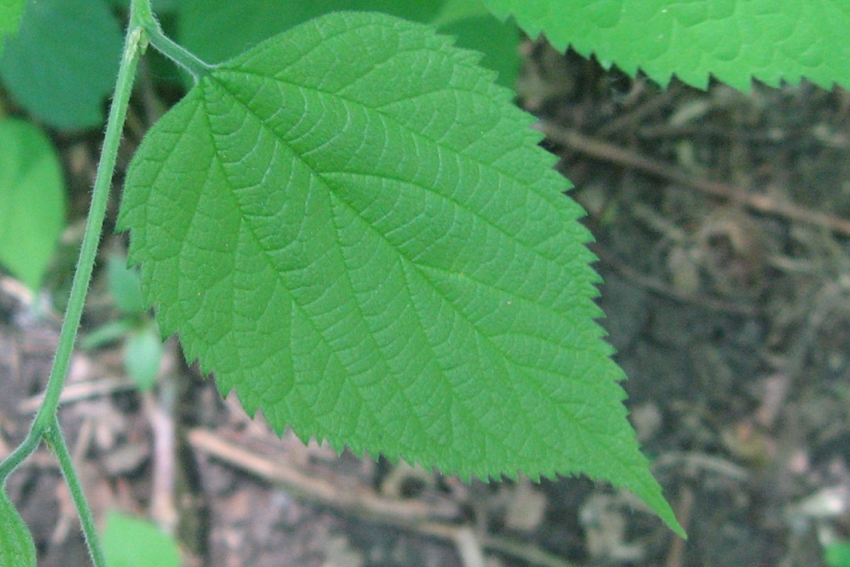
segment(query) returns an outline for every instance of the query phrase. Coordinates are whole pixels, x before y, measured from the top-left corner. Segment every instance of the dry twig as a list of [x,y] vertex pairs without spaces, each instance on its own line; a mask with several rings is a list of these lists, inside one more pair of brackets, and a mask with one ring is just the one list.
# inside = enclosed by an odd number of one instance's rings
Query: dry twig
[[[298,498],[337,509],[346,514],[417,533],[421,535],[450,541],[464,547],[460,551],[470,554],[470,530],[468,526],[444,523],[459,519],[459,513],[454,505],[436,507],[420,501],[399,501],[382,498],[370,490],[348,490],[322,479],[310,476],[228,439],[221,434],[202,429],[192,429],[187,434],[188,442],[194,449],[263,479],[281,486]],[[519,543],[496,537],[483,536],[476,543],[486,549],[515,557],[540,567],[573,567],[571,563],[547,553],[535,546]]]
[[748,193],[744,190],[721,183],[698,178],[657,161],[649,159],[635,152],[618,147],[610,143],[588,137],[574,130],[545,122],[539,122],[537,126],[550,140],[592,157],[643,171],[649,174],[668,179],[680,185],[692,187],[710,195],[739,203],[751,209],[762,213],[784,217],[790,220],[818,226],[850,237],[850,220],[829,215],[791,204],[781,203],[765,195]]

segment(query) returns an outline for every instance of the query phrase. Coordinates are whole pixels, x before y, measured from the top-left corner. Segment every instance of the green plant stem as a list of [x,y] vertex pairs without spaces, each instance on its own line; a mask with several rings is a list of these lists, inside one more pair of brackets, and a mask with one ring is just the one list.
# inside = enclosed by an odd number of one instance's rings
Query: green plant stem
[[62,433],[58,419],[54,418],[53,424],[44,433],[44,437],[47,443],[52,447],[78,513],[84,535],[93,565],[97,567],[106,567],[105,559],[92,512],[86,499],[82,485],[75,468],[74,463]]
[[172,40],[164,34],[158,22],[152,17],[150,21],[145,23],[145,28],[149,35],[151,45],[167,57],[190,73],[196,83],[203,77],[209,74],[212,66],[203,61],[182,46]]
[[64,384],[95,262],[123,128],[139,58],[147,44],[147,32],[139,22],[134,1],[109,117],[80,254],[75,272],[67,310],[62,326],[56,353],[44,397],[26,438],[14,452],[0,464],[0,482],[4,482],[9,475],[28,456],[36,450],[42,437],[55,449],[61,470],[67,481],[81,520],[93,563],[97,567],[106,567],[91,513],[59,427],[57,416],[60,397]]
[[34,435],[31,431],[25,439],[9,456],[0,463],[0,488],[2,488],[7,478],[24,460],[38,448],[41,438],[40,434]]
[[111,183],[138,60],[146,42],[146,31],[140,27],[135,27],[131,24],[127,36],[113,101],[109,114],[104,142],[96,176],[92,198],[80,254],[73,281],[68,307],[60,334],[59,343],[44,398],[32,428],[40,433],[48,428],[55,417],[79,326],[97,252],[106,211]]

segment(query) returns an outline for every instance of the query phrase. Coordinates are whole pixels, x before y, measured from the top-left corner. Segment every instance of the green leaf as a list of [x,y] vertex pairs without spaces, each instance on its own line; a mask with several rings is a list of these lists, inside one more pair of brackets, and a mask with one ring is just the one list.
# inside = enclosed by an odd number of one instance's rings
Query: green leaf
[[31,535],[26,525],[18,512],[2,488],[0,488],[0,567],[36,567],[36,549]]
[[0,263],[32,290],[38,290],[55,251],[64,223],[65,210],[64,187],[59,160],[50,142],[42,132],[32,124],[19,119],[7,118],[0,121]]
[[[239,2],[228,0],[182,0],[178,27],[179,42],[203,60],[212,63],[218,63],[237,55],[274,35],[314,18],[333,12],[343,10],[378,11],[414,21],[427,22],[436,16],[445,0],[419,0],[415,2],[400,2],[396,0],[312,0],[308,2],[287,0],[243,0]],[[235,27],[232,22],[240,22]]]
[[478,55],[455,47],[428,27],[380,14],[335,13],[295,28],[214,69],[147,134],[129,169],[118,226],[131,230],[130,262],[141,262],[143,293],[154,306],[164,334],[179,333],[188,358],[199,358],[204,373],[214,371],[221,393],[235,389],[248,412],[260,410],[279,433],[288,424],[302,438],[328,439],[333,446],[431,465],[466,478],[584,473],[634,490],[671,525],[679,528],[638,447],[622,404],[621,374],[594,319],[602,315],[593,302],[599,278],[589,266],[594,259],[584,245],[591,235],[576,221],[584,212],[563,194],[568,184],[551,168],[556,158],[536,146],[541,136],[527,127],[533,119],[511,104],[512,92],[492,84],[492,73],[477,66]]
[[828,567],[850,567],[850,544],[845,541],[836,541],[825,546],[824,553],[824,561]]
[[116,512],[107,513],[106,523],[102,536],[102,544],[105,558],[108,567],[179,567],[181,563],[179,552],[173,539],[153,525],[146,521]]
[[4,38],[7,34],[11,34],[16,31],[20,22],[25,6],[25,0],[0,0],[0,54],[3,49]]
[[[332,12],[344,10],[376,11],[419,22],[438,24],[443,32],[458,36],[458,45],[486,53],[482,64],[499,72],[501,84],[513,87],[520,64],[518,53],[519,33],[515,25],[501,23],[487,12],[480,0],[422,0],[415,2],[399,2],[395,0],[314,0],[310,2],[270,2],[266,0],[244,0],[240,2],[225,0],[187,0],[182,3],[179,24],[179,36],[181,43],[203,60],[216,63],[232,57],[274,35],[316,17]],[[234,21],[240,22],[239,26],[233,26]]]
[[529,35],[536,36],[542,31],[553,45],[562,51],[569,45],[585,56],[594,53],[605,64],[613,63],[632,76],[640,69],[662,85],[666,85],[673,74],[689,84],[703,88],[707,85],[709,74],[743,91],[749,91],[751,76],[775,87],[783,80],[796,84],[803,76],[828,89],[834,82],[850,88],[850,3],[842,0],[557,0],[484,0],[496,15],[503,18],[512,15]]
[[147,309],[141,291],[140,279],[137,270],[126,267],[126,257],[116,254],[111,254],[107,261],[107,280],[109,289],[114,301],[121,312],[128,315],[144,313]]
[[163,353],[162,340],[155,324],[145,326],[128,334],[124,347],[124,363],[127,371],[140,391],[150,391],[155,384],[158,376]]
[[0,78],[15,100],[37,118],[56,128],[68,130],[96,127],[104,121],[104,100],[113,88],[121,54],[122,42],[120,26],[104,0],[30,0],[16,36],[7,38],[3,55],[0,59]]
[[514,24],[501,22],[489,14],[475,15],[448,21],[437,28],[442,33],[458,37],[458,46],[481,51],[484,55],[480,64],[498,72],[498,83],[511,88],[515,86],[520,66],[519,49],[520,32]]
[[136,328],[137,323],[128,318],[123,318],[116,321],[110,322],[86,333],[79,341],[79,347],[84,350],[96,349],[119,340],[124,339]]

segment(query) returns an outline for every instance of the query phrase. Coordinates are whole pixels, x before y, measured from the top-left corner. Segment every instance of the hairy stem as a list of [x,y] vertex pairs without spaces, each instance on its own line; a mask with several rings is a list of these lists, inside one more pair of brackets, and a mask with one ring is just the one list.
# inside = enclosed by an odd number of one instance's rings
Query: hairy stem
[[[67,310],[61,329],[57,350],[42,403],[25,440],[0,466],[0,485],[31,454],[37,449],[41,440],[45,439],[54,450],[78,511],[90,554],[95,567],[106,567],[92,515],[60,429],[57,417],[60,395],[63,388],[75,342],[96,257],[104,220],[123,127],[139,59],[147,44],[147,34],[137,9],[137,0],[134,0],[113,99],[108,118],[104,143],[97,170],[93,192],[80,254],[75,272]],[[139,0],[139,4],[150,13],[148,0]]]
[[83,490],[82,484],[76,472],[75,466],[60,428],[58,419],[54,418],[53,424],[44,433],[45,440],[52,448],[58,461],[60,469],[69,488],[70,493],[78,514],[91,559],[94,567],[107,567],[93,516]]
[[40,441],[40,434],[33,434],[31,430],[26,439],[5,459],[0,464],[0,488],[2,488],[7,478],[24,460],[38,448]]
[[141,52],[146,45],[146,32],[142,27],[133,25],[133,16],[128,31],[112,104],[110,109],[104,142],[96,175],[93,193],[80,254],[73,279],[68,308],[62,325],[58,346],[43,402],[35,418],[32,428],[39,435],[51,425],[55,417],[79,326],[98,248],[107,206],[110,188],[136,69]]
[[155,19],[151,19],[145,26],[150,38],[150,42],[153,47],[191,74],[196,84],[203,77],[209,74],[212,67],[200,59],[192,53],[166,36],[163,32],[159,24]]

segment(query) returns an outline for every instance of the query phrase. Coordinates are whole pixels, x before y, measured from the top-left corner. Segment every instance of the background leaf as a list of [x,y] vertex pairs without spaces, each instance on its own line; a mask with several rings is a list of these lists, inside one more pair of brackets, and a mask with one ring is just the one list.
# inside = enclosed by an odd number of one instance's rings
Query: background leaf
[[850,544],[846,541],[836,541],[826,545],[824,549],[824,561],[828,567],[850,567]]
[[18,512],[2,488],[0,488],[0,567],[36,567],[36,549],[31,535],[26,525]]
[[[241,2],[233,2],[229,0],[186,0],[182,2],[178,29],[180,43],[206,62],[218,63],[235,56],[277,34],[309,20],[334,11],[345,10],[378,11],[415,21],[425,22],[435,18],[439,12],[444,0],[423,0],[415,2],[399,2],[395,0],[315,0],[308,2],[285,0],[245,0]],[[240,22],[237,27],[232,22]]]
[[438,15],[430,21],[433,25],[440,26],[449,24],[469,18],[491,14],[482,0],[445,0]]
[[110,292],[116,305],[123,314],[141,314],[147,310],[141,291],[139,276],[136,270],[128,268],[126,264],[126,258],[117,254],[111,254],[107,261],[107,281]]
[[[500,83],[510,87],[514,85],[520,64],[518,53],[519,32],[515,25],[502,23],[491,15],[479,0],[422,0],[415,2],[399,2],[395,0],[314,0],[310,2],[251,0],[232,2],[228,0],[185,0],[180,6],[179,33],[180,42],[206,62],[219,63],[238,54],[272,36],[314,18],[331,12],[345,10],[376,11],[423,23],[436,23],[444,33],[456,35],[460,46],[478,50],[486,54],[482,64],[500,73]],[[234,21],[240,22],[239,26],[233,26]]]
[[17,29],[25,7],[25,0],[0,0],[0,54],[3,49],[4,37],[8,34],[13,34]]
[[127,336],[124,346],[124,365],[129,375],[133,380],[137,388],[142,391],[150,391],[155,384],[159,373],[163,352],[163,348],[161,336],[153,322],[130,332]]
[[78,342],[80,348],[86,350],[95,349],[116,341],[125,339],[136,327],[138,323],[129,318],[123,318],[106,324],[86,333]]
[[104,118],[104,100],[113,88],[122,49],[122,37],[119,23],[104,0],[31,0],[28,4],[17,35],[7,38],[4,52],[0,60],[0,78],[15,100],[36,118],[56,128],[67,130],[83,129],[100,125]]
[[639,68],[660,84],[666,85],[673,74],[690,85],[705,88],[709,74],[743,91],[749,91],[751,76],[775,87],[783,80],[796,84],[803,76],[828,89],[834,82],[850,88],[850,3],[830,0],[533,0],[483,0],[501,18],[513,15],[524,30],[533,37],[542,31],[556,48],[563,51],[569,45],[585,56],[594,53],[605,66],[612,63],[633,76]]
[[448,0],[436,18],[429,23],[436,25],[440,33],[457,37],[459,46],[479,51],[485,54],[480,64],[499,73],[498,83],[511,88],[515,86],[520,67],[519,52],[520,31],[512,22],[502,22],[492,16],[480,0]]
[[40,130],[29,122],[12,118],[0,119],[0,262],[32,290],[38,289],[57,246],[59,236],[64,226],[65,207],[64,188],[59,160],[49,140]]
[[512,93],[490,83],[491,73],[476,66],[477,54],[455,48],[428,27],[380,14],[335,13],[295,28],[216,68],[154,126],[137,152],[128,172],[119,225],[131,232],[130,262],[141,262],[143,293],[157,308],[157,318],[165,334],[179,332],[188,358],[198,357],[204,372],[214,371],[222,393],[235,389],[249,413],[260,409],[279,433],[288,424],[303,438],[326,438],[336,447],[423,463],[467,477],[584,473],[632,489],[673,526],[678,527],[637,446],[622,403],[621,375],[594,319],[602,314],[592,302],[598,277],[589,266],[588,233],[576,220],[584,211],[562,194],[566,181],[551,168],[556,158],[536,146],[541,136],[527,127],[533,119],[511,104]]
[[102,544],[106,562],[108,567],[179,567],[181,563],[179,552],[173,539],[150,523],[134,517],[111,511],[107,516],[102,538]]

